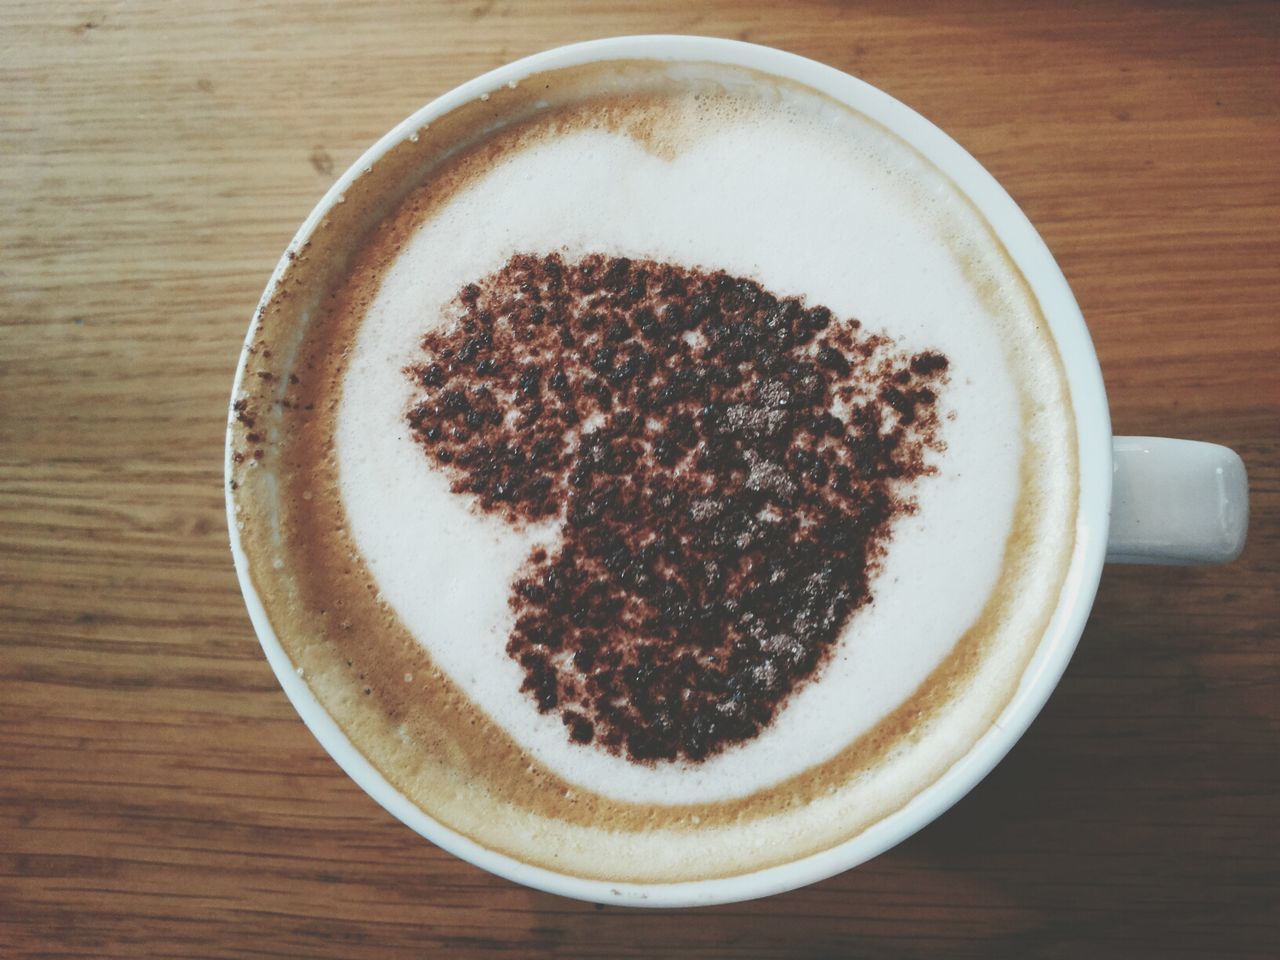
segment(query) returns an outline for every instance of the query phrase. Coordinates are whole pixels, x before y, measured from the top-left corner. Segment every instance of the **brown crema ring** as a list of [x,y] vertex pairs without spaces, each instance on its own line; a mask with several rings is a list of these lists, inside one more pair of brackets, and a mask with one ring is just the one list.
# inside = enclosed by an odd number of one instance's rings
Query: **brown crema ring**
[[[949,746],[934,767],[895,785],[866,806],[844,803],[842,789],[870,777],[913,743],[970,685],[1029,583],[1055,597],[1065,579],[1074,533],[1053,531],[1052,555],[1045,555],[1045,499],[1053,494],[1046,476],[1078,476],[1074,432],[1050,444],[1029,427],[1048,403],[1069,423],[1071,406],[1053,340],[1031,294],[994,234],[984,237],[1035,317],[1023,343],[1051,358],[1057,382],[1021,389],[1019,413],[1027,427],[1011,534],[1005,543],[1002,579],[975,622],[909,698],[824,763],[744,797],[697,804],[635,803],[577,789],[534,759],[469,700],[402,625],[380,595],[349,530],[337,484],[334,427],[354,339],[385,272],[414,233],[445,203],[510,152],[580,128],[621,132],[662,157],[679,151],[679,139],[663,126],[662,99],[674,95],[723,96],[722,75],[738,85],[777,86],[846,110],[813,90],[739,68],[695,64],[674,82],[661,67],[638,61],[596,64],[535,76],[451,111],[383,155],[295,249],[255,319],[231,416],[229,485],[249,580],[267,612],[275,635],[319,702],[386,781],[438,822],[490,849],[553,871],[612,880],[675,881],[732,875],[804,857],[849,839],[907,802],[973,745],[972,738]],[[1036,646],[1001,653],[1001,669],[982,695],[991,704],[988,725],[1010,699]],[[636,856],[632,837],[657,837],[664,857]],[[782,825],[757,845],[749,826],[768,819]],[[989,275],[962,258],[958,262],[981,292]],[[1025,636],[1041,636],[1054,606],[1048,602]],[[746,448],[736,442],[743,461],[728,472],[747,490]],[[1073,486],[1059,512],[1074,519],[1078,492]],[[554,557],[531,558],[528,580]],[[786,493],[774,484],[766,500]],[[715,79],[700,87],[699,70]],[[767,468],[757,480],[771,485]]]

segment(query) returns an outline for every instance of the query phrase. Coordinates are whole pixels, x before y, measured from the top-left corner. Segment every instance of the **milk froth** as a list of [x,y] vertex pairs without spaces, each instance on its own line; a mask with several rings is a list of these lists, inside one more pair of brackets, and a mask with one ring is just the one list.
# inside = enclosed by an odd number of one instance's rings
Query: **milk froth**
[[[1021,410],[1003,355],[1004,318],[995,317],[958,262],[950,238],[974,231],[955,224],[971,214],[928,169],[913,168],[911,152],[844,112],[690,98],[668,104],[673,156],[656,153],[625,130],[584,129],[513,152],[428,219],[389,268],[361,328],[344,386],[336,439],[342,494],[354,539],[383,595],[407,628],[480,707],[540,761],[572,784],[613,797],[662,803],[711,801],[746,795],[831,757],[909,696],[979,615],[1000,571],[1019,484]],[[947,391],[946,453],[918,491],[919,512],[898,524],[872,608],[855,615],[825,676],[799,692],[762,737],[702,764],[641,765],[569,742],[562,725],[518,693],[523,675],[504,650],[513,622],[506,598],[520,564],[535,544],[555,542],[554,524],[522,532],[479,515],[424,459],[402,422],[411,393],[401,372],[427,327],[451,323],[451,302],[460,287],[497,269],[515,252],[557,250],[573,257],[592,252],[716,267],[752,277],[782,295],[801,295],[898,339],[909,349],[940,349],[951,357],[956,381]]]

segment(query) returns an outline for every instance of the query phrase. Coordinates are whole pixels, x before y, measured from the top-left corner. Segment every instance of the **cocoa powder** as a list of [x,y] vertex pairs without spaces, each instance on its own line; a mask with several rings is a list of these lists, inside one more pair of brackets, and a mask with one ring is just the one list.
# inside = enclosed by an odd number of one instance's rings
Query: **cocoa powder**
[[453,491],[516,525],[558,518],[564,535],[553,552],[534,551],[510,592],[515,625],[506,650],[524,669],[523,689],[543,712],[557,711],[573,741],[600,745],[637,762],[701,760],[760,733],[790,693],[818,672],[855,611],[872,601],[870,586],[898,516],[911,510],[910,483],[932,469],[925,454],[942,448],[937,392],[946,383],[948,360],[938,352],[907,353],[891,342],[800,298],[775,296],[750,279],[669,264],[592,255],[570,264],[559,256],[518,255],[495,274],[465,286],[456,297],[457,321],[428,333],[407,373],[419,387],[407,420],[428,459],[449,475]]

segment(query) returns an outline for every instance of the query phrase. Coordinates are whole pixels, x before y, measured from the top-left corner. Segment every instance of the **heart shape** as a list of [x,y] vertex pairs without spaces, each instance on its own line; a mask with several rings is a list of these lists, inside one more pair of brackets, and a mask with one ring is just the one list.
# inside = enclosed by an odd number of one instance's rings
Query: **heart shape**
[[871,601],[870,586],[899,515],[914,509],[910,483],[933,470],[927,454],[942,450],[937,391],[947,380],[948,360],[937,352],[906,353],[887,337],[863,331],[857,320],[836,321],[828,308],[774,295],[750,279],[665,263],[590,255],[572,264],[555,255],[516,255],[499,272],[463,287],[456,299],[457,320],[424,336],[421,357],[405,369],[418,388],[406,418],[428,459],[449,474],[453,490],[515,525],[559,518],[562,537],[554,552],[534,551],[509,595],[516,622],[506,649],[526,673],[522,688],[543,712],[558,711],[572,740],[601,745],[636,762],[699,761],[760,733],[795,689],[818,673],[854,612]]

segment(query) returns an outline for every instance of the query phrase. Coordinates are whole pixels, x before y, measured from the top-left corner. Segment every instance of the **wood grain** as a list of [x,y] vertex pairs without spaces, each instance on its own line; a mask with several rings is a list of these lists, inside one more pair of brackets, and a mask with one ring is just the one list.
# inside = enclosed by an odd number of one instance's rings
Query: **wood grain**
[[[949,956],[1274,956],[1277,951],[1280,684],[1277,520],[1280,515],[1280,177],[1280,7],[1267,3],[766,3],[720,0],[603,6],[584,3],[25,3],[3,0],[0,9],[0,717],[0,956],[356,957]],[[1054,249],[1091,324],[1107,379],[1117,432],[1179,435],[1231,444],[1252,474],[1253,524],[1245,556],[1226,569],[1111,569],[1078,654],[1046,711],[1002,766],[943,819],[875,862],[807,889],[750,904],[659,914],[595,908],[518,888],[451,858],[395,823],[341,774],[296,718],[261,657],[239,595],[226,544],[220,483],[224,410],[240,340],[259,291],[290,234],[332,179],[375,138],[423,102],[479,72],[541,48],[598,35],[683,31],[751,39],[827,61],[893,93],[951,132],[1003,181]]]

